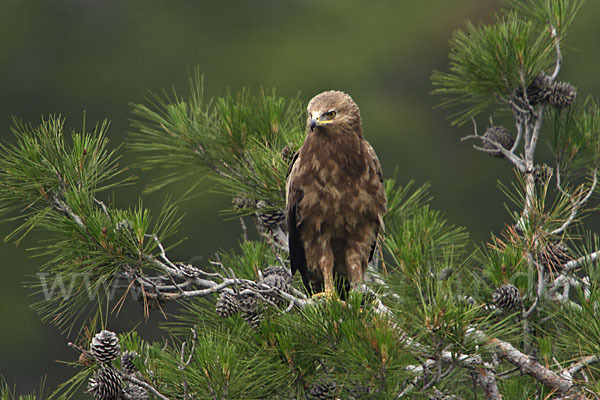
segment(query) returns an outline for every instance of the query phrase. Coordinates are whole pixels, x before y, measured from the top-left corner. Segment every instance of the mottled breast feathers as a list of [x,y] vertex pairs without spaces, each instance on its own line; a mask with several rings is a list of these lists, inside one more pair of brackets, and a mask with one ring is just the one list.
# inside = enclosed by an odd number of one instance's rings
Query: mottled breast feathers
[[386,200],[380,163],[372,147],[363,138],[359,108],[349,95],[338,91],[328,91],[315,96],[308,104],[307,134],[304,143],[293,159],[289,169],[286,190],[286,209],[288,225],[290,257],[292,272],[300,271],[305,284],[310,290],[332,292],[334,288],[334,281],[342,281],[346,287],[362,280],[368,263],[372,256],[378,233],[382,231]]

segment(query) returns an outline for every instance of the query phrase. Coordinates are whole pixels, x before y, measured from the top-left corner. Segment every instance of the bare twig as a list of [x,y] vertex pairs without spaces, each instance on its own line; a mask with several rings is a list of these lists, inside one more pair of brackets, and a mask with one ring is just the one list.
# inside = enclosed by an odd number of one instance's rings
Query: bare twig
[[170,400],[170,399],[162,394],[156,389],[151,385],[139,379],[132,375],[127,374],[123,372],[119,371],[121,378],[125,381],[127,381],[133,383],[146,389],[162,400]]
[[560,374],[563,377],[570,380],[573,380],[573,376],[581,370],[591,364],[596,363],[600,361],[600,357],[597,355],[591,355],[583,358],[579,361],[573,364],[569,367],[564,369]]
[[[196,147],[192,149],[197,155],[199,155],[210,169],[221,177],[228,178],[228,175],[225,173],[220,169],[212,162],[206,159],[206,152],[202,145],[198,143]],[[169,131],[165,126],[161,124],[161,125],[165,131],[169,132]]]
[[555,169],[556,175],[556,186],[559,191],[566,197],[570,197],[570,195],[562,188],[561,179],[560,164],[559,160],[557,160]]
[[585,255],[574,260],[572,260],[566,263],[562,266],[564,273],[571,271],[577,268],[582,264],[586,262],[595,262],[598,258],[600,255],[600,251],[596,251],[596,252]]
[[543,121],[544,112],[546,107],[546,103],[542,103],[536,116],[537,116],[535,124],[531,133],[531,138],[527,147],[526,152],[526,160],[528,160],[533,164],[534,156],[537,144]]
[[274,255],[279,263],[283,268],[287,270],[288,269],[283,259],[277,250],[275,246],[275,244],[273,240],[270,240],[269,243],[272,249]]
[[495,373],[493,371],[482,368],[477,368],[477,380],[479,384],[484,390],[485,398],[489,400],[499,400],[503,398],[500,394],[495,377]]
[[532,314],[542,297],[544,292],[545,286],[544,269],[542,265],[533,259],[533,258],[529,253],[528,258],[530,263],[535,266],[537,271],[538,279],[536,290],[536,297],[533,304],[527,311],[523,313],[523,319],[527,319]]
[[105,203],[95,198],[94,197],[94,202],[99,205],[102,209],[106,217],[110,219],[110,215],[106,206]]
[[518,98],[526,108],[525,112],[527,112],[531,115],[536,116],[536,113],[528,98],[527,91],[527,84],[524,71],[521,69],[519,70],[520,84],[521,82],[522,99]]
[[[545,367],[529,356],[521,352],[509,343],[496,338],[491,338],[486,342],[495,348],[505,360],[518,367],[524,373],[532,377],[542,383],[555,388],[560,392],[565,392],[571,389],[575,385],[571,380],[564,378]],[[475,332],[479,335],[480,334],[486,335],[481,332]]]
[[56,194],[53,199],[54,205],[58,210],[62,212],[67,216],[71,218],[84,232],[91,236],[86,226],[80,216],[74,213],[70,207]]
[[551,232],[550,234],[555,236],[560,234],[566,230],[569,226],[575,219],[580,208],[587,203],[595,189],[598,181],[598,177],[597,168],[594,168],[592,183],[586,195],[582,195],[583,188],[581,188],[580,193],[577,200],[575,197],[577,196],[568,196],[560,186],[560,179],[557,174],[557,186],[561,192],[571,198],[570,200],[572,204],[571,212],[569,216],[560,227]]
[[446,394],[442,392],[436,388],[434,388],[433,392],[433,396],[429,396],[430,400],[464,400],[463,398],[456,395],[450,394]]
[[197,331],[197,326],[195,326],[191,329],[193,334],[191,346],[188,358],[185,361],[185,352],[186,342],[183,342],[181,348],[181,353],[179,369],[182,371],[182,377],[184,392],[183,396],[185,400],[192,397],[189,394],[189,386],[186,377],[185,370],[190,364],[195,353],[195,349],[198,338]]
[[511,153],[514,153],[518,147],[523,135],[523,131],[522,127],[521,118],[516,118],[515,122],[515,126],[517,131],[517,135],[513,145],[511,149],[510,150]]
[[244,221],[243,217],[240,217],[239,220],[241,225],[242,231],[242,237],[244,241],[247,241],[247,227]]
[[560,40],[558,36],[556,28],[550,24],[550,32],[551,36],[554,40],[556,55],[556,59],[555,68],[553,73],[550,77],[550,81],[553,82],[557,78],[561,68],[562,62],[562,55],[560,47]]
[[522,172],[526,172],[525,166],[520,158],[510,151],[506,149],[499,143],[484,136],[478,135],[469,135],[462,138],[461,137],[461,141],[476,139],[489,143],[496,147],[496,149],[490,149],[490,150],[475,146],[473,147],[480,151],[494,153],[499,151],[516,167]]

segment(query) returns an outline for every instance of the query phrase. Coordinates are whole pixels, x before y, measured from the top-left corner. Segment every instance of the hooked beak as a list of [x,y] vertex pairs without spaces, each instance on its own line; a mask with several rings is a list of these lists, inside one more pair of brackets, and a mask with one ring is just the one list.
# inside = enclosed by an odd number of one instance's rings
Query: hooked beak
[[315,127],[316,127],[320,125],[319,117],[320,119],[320,113],[318,112],[314,112],[316,113],[312,114],[309,125],[311,132],[313,131]]

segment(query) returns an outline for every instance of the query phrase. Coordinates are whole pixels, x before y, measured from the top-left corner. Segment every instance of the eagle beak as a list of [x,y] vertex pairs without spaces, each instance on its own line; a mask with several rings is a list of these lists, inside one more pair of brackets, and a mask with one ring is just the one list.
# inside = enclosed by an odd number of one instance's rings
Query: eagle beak
[[320,114],[317,110],[317,112],[315,112],[311,115],[310,124],[309,124],[311,132],[315,129],[314,128],[320,125],[321,125],[319,120],[320,116]]

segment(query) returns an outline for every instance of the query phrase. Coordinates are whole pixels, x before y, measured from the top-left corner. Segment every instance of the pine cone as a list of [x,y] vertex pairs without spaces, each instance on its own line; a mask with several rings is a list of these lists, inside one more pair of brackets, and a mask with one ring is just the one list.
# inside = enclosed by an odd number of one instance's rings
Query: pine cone
[[332,400],[336,398],[336,390],[337,384],[333,381],[330,380],[326,381],[321,381],[313,383],[312,387],[311,387],[307,397],[310,400]]
[[495,290],[492,297],[494,303],[496,307],[505,311],[513,310],[519,308],[522,302],[519,291],[514,285],[510,284],[505,284]]
[[288,236],[287,231],[287,224],[285,210],[282,209],[266,210],[274,205],[262,200],[256,203],[256,224],[258,232],[269,240],[272,241],[280,247],[287,249]]
[[[514,144],[514,140],[510,132],[505,128],[501,126],[492,126],[485,131],[484,137],[496,142],[500,144],[504,149],[510,150]],[[493,144],[487,141],[483,141],[483,148],[490,151],[487,153],[491,156],[501,158],[505,157],[499,149]]]
[[566,82],[557,82],[552,85],[551,89],[551,93],[549,97],[549,103],[553,106],[558,109],[562,109],[573,104],[577,96],[577,91],[575,87],[570,84]]
[[538,253],[538,262],[543,266],[546,271],[554,274],[555,273],[562,271],[564,264],[572,260],[570,256],[568,247],[562,242],[557,243],[549,242],[544,246],[542,251]]
[[216,303],[215,309],[217,314],[222,318],[226,318],[239,312],[240,310],[240,303],[235,294],[227,292],[222,292],[219,297]]
[[[290,289],[292,278],[291,273],[285,268],[281,266],[269,266],[263,270],[263,278],[259,283],[264,283],[270,286],[278,289],[284,292],[288,293]],[[277,304],[282,305],[287,302],[280,297],[275,294],[266,295]]]
[[122,382],[118,371],[110,367],[101,367],[99,370],[95,371],[93,375],[88,382],[88,392],[92,394],[96,400],[107,400],[118,399],[122,386]]
[[262,315],[260,314],[258,310],[255,310],[251,312],[246,312],[242,313],[242,318],[249,324],[251,328],[256,329],[260,326],[260,323],[262,319]]
[[123,392],[132,400],[148,400],[150,397],[147,390],[144,387],[131,383],[130,382],[124,390],[123,388]]
[[138,357],[138,354],[134,351],[127,351],[121,355],[121,367],[122,371],[130,375],[136,372],[138,370],[137,369],[134,364],[133,360]]
[[292,277],[290,271],[282,266],[278,265],[273,265],[266,267],[263,271],[263,277],[265,277],[273,275],[278,275],[284,277],[290,281],[291,283]]
[[119,339],[115,333],[107,330],[104,330],[94,336],[90,345],[90,351],[97,361],[101,363],[106,364],[117,358],[120,352]]
[[267,266],[263,271],[263,278],[262,282],[264,282],[283,291],[288,291],[292,281],[292,276],[288,269],[281,266]]
[[[526,92],[530,105],[534,105],[548,101],[549,95],[550,97],[552,91],[550,87],[550,78],[543,71],[535,78],[531,84],[527,87]],[[522,94],[522,90],[517,91]]]
[[[275,288],[287,293],[289,290],[289,283],[284,277],[277,275],[272,275],[263,279],[261,282]],[[264,296],[267,297],[274,302],[279,305],[285,304],[287,302],[278,295],[278,294],[273,292],[274,293],[265,293]]]
[[256,206],[256,200],[251,199],[243,197],[236,197],[232,199],[232,204],[235,210],[236,209],[242,209],[255,208]]
[[257,305],[256,296],[252,293],[245,293],[243,294],[239,294],[237,297],[238,300],[240,305],[240,310],[244,312],[254,311],[255,310]]
[[256,205],[258,210],[256,214],[259,222],[267,229],[270,231],[272,231],[280,224],[286,220],[285,211],[281,209],[274,210],[268,211],[261,211],[261,209],[265,209],[272,205],[262,200],[260,200]]
[[260,325],[260,321],[262,316],[258,307],[257,302],[256,295],[249,293],[241,295],[238,296],[242,318],[253,328],[256,329]]

